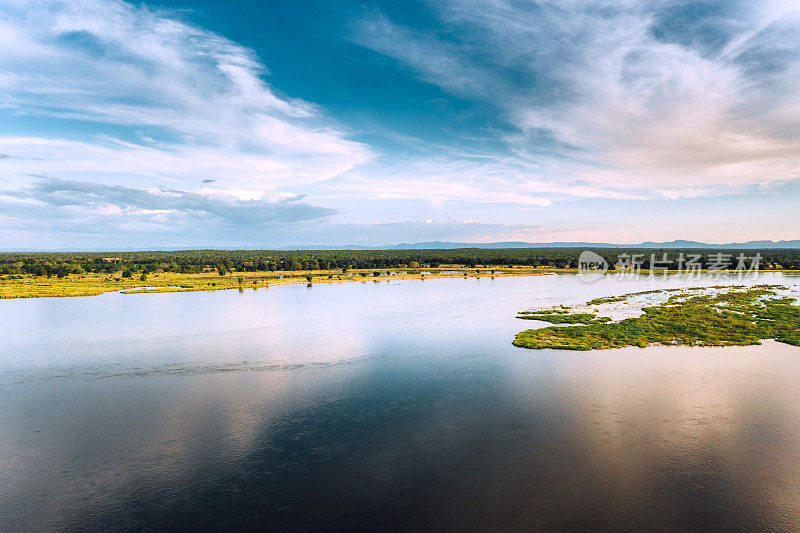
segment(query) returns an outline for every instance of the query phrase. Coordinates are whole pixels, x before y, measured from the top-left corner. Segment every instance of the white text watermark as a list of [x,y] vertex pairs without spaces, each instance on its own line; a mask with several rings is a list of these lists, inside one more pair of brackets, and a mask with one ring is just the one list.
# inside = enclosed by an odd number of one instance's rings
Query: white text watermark
[[620,253],[612,264],[604,257],[588,249],[580,254],[578,265],[579,274],[582,280],[588,282],[596,281],[610,274],[617,279],[639,279],[643,276],[647,277],[666,276],[682,276],[686,278],[698,278],[701,274],[719,276],[734,277],[740,279],[746,276],[752,276],[758,273],[763,258],[759,252],[749,256],[743,252],[735,253],[718,252],[706,254],[680,252],[670,253],[666,252],[654,253]]

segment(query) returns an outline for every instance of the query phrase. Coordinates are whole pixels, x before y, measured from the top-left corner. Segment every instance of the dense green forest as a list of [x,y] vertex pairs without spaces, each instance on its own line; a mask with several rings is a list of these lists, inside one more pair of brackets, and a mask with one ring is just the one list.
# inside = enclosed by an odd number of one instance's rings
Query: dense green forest
[[[436,268],[454,265],[472,268],[484,266],[566,268],[577,268],[581,248],[525,248],[493,249],[463,248],[457,249],[380,250],[311,250],[289,251],[261,250],[208,250],[66,253],[0,253],[0,275],[26,275],[63,277],[69,274],[122,272],[123,277],[160,271],[187,274],[214,271],[223,274],[234,272],[411,268]],[[666,252],[669,264],[659,263],[663,267],[678,268],[680,253],[687,257],[699,255],[699,263],[705,268],[719,260],[718,254],[723,253],[736,266],[736,256],[742,253],[749,258],[760,253],[760,269],[800,269],[800,250],[747,250],[691,249],[687,250],[667,249],[626,249],[593,249],[613,266],[623,254],[637,254],[643,263],[643,268],[647,268],[653,253],[660,262]]]

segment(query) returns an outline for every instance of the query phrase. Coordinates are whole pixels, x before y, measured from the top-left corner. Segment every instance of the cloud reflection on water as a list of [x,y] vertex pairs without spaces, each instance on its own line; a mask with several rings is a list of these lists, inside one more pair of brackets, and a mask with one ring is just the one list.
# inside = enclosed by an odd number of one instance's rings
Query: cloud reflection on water
[[2,497],[13,515],[48,493],[40,518],[55,527],[244,526],[265,525],[311,529],[332,527],[490,529],[634,527],[661,530],[709,528],[793,530],[800,511],[800,417],[796,347],[771,344],[759,347],[714,349],[654,348],[583,354],[514,352],[489,358],[440,357],[408,360],[381,359],[321,369],[117,379],[78,384],[86,403],[75,403],[79,391],[40,388],[40,401],[19,413],[20,419],[42,421],[42,407],[52,409],[43,437],[28,436],[28,448],[46,452],[29,462]]
[[[627,349],[584,353],[518,350],[509,343],[521,326],[512,316],[524,303],[567,301],[622,292],[620,285],[585,288],[567,276],[486,280],[432,280],[396,286],[367,284],[282,288],[266,292],[125,296],[22,302],[4,315],[21,328],[3,339],[7,348],[0,374],[15,369],[14,354],[40,361],[42,372],[53,372],[51,365],[72,363],[81,371],[66,378],[35,379],[0,387],[0,504],[14,529],[24,528],[273,527],[291,528],[450,529],[765,529],[795,530],[800,520],[800,349],[771,342],[756,347]],[[120,369],[120,376],[97,379],[81,374],[87,361]],[[209,364],[247,370],[246,362],[286,364],[267,371],[200,371]],[[94,321],[82,321],[100,307],[108,311]],[[148,369],[196,368],[197,372],[152,371]],[[117,330],[102,329],[113,319],[126,326]],[[131,312],[143,317],[141,324],[125,321]],[[119,342],[99,343],[110,330]],[[29,346],[22,342],[28,332],[39,332]],[[49,331],[39,327],[49,315],[54,325]]]

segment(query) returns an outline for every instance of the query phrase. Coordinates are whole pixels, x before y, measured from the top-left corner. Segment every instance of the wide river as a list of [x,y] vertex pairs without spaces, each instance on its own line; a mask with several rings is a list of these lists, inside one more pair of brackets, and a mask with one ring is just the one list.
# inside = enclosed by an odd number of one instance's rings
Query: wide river
[[[800,348],[769,342],[753,347],[715,348],[658,347],[579,352],[525,350],[511,346],[515,333],[539,323],[516,320],[516,311],[532,307],[579,303],[597,297],[686,284],[680,279],[605,280],[586,285],[575,276],[440,279],[284,286],[255,290],[160,294],[107,294],[95,297],[0,300],[0,530],[105,530],[222,529],[419,531],[612,529],[659,530],[800,530]],[[762,275],[758,282],[798,285],[798,277]]]

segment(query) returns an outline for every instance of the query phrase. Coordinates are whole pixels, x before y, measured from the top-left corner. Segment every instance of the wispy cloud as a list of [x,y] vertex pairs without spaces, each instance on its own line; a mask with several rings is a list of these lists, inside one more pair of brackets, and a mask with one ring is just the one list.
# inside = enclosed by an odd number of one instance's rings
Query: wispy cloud
[[259,199],[245,200],[222,194],[201,194],[166,188],[144,190],[121,186],[113,186],[81,181],[71,181],[42,177],[31,187],[20,190],[0,191],[0,200],[4,196],[19,200],[28,205],[54,207],[69,207],[93,213],[125,215],[123,214],[176,214],[209,215],[228,222],[254,224],[294,222],[332,215],[336,210],[299,203],[302,198],[287,198],[263,196]]
[[117,185],[106,185],[89,182],[42,177],[36,179],[33,185],[20,189],[0,190],[0,247],[22,247],[60,248],[66,246],[93,247],[126,246],[206,246],[218,244],[246,245],[253,242],[269,245],[280,234],[298,223],[324,219],[336,212],[332,209],[310,205],[298,197],[287,198],[280,195],[264,195],[259,198],[246,200],[220,193],[194,193],[172,188],[139,189]]
[[[319,105],[278,92],[281,80],[273,79],[256,52],[184,20],[183,13],[117,0],[0,0],[0,229],[0,242],[20,242],[64,236],[108,235],[108,243],[214,244],[379,243],[417,240],[558,239],[559,227],[576,228],[575,239],[612,240],[600,234],[587,235],[587,226],[617,227],[620,211],[636,205],[630,218],[644,218],[659,201],[664,219],[694,201],[741,193],[760,198],[761,231],[774,231],[776,212],[770,208],[787,182],[800,183],[800,17],[795,1],[581,0],[431,0],[422,8],[411,2],[405,24],[369,5],[340,13],[358,13],[347,31],[333,23],[325,40],[297,34],[288,49],[318,53],[318,43],[342,48],[324,57],[357,60],[329,77],[360,76],[345,83],[320,78],[330,110],[341,101],[336,121]],[[716,240],[742,240],[729,233],[744,231],[723,200],[713,203]],[[291,64],[296,56],[273,49],[262,55],[281,58],[281,74],[289,77],[311,66]],[[370,78],[401,82],[402,91],[367,95]],[[701,216],[684,210],[688,222],[672,238],[690,238]],[[624,230],[644,233],[625,240],[649,240],[655,225]],[[364,81],[364,93],[352,94],[346,89]],[[385,58],[361,50],[353,55],[353,41]],[[349,127],[347,111],[363,131]],[[453,221],[474,219],[483,223],[461,224]],[[448,222],[425,225],[426,218]]]
[[557,179],[545,176],[541,165],[535,165],[509,157],[498,157],[433,156],[412,159],[397,165],[386,164],[381,168],[368,167],[355,170],[331,186],[330,196],[337,197],[345,196],[375,199],[400,199],[421,200],[433,205],[454,206],[466,204],[506,204],[529,207],[545,207],[561,200],[578,198],[641,199],[648,197],[650,193],[613,187],[610,183],[603,187],[594,186],[569,176],[561,176]]
[[347,139],[347,134],[329,120],[312,104],[279,96],[261,78],[267,71],[252,51],[208,31],[183,22],[171,14],[114,0],[27,1],[20,0],[0,5],[0,105],[9,116],[34,116],[63,121],[46,135],[0,137],[3,153],[11,156],[3,166],[4,174],[45,173],[122,183],[183,182],[214,178],[219,188],[246,188],[260,190],[294,186],[334,177],[372,158],[369,147]]
[[301,197],[285,198],[275,195],[247,201],[223,194],[201,194],[166,188],[145,190],[80,181],[39,177],[32,186],[22,189],[0,190],[0,221],[5,227],[0,246],[7,245],[19,236],[57,230],[60,241],[42,240],[43,248],[84,243],[87,235],[92,235],[92,246],[116,246],[121,236],[129,243],[144,240],[152,245],[183,246],[213,245],[278,247],[300,244],[340,244],[365,243],[375,245],[401,241],[450,240],[491,240],[511,234],[538,234],[546,230],[525,225],[486,223],[473,220],[437,220],[369,223],[365,224],[333,222],[328,219],[336,210],[306,204]]
[[797,156],[800,145],[800,131],[796,126],[800,117],[800,40],[790,37],[800,31],[798,11],[791,3],[706,2],[701,6],[683,2],[538,1],[534,2],[453,0],[431,3],[441,22],[436,33],[400,26],[376,11],[355,25],[354,38],[358,43],[412,66],[423,79],[461,97],[495,105],[514,128],[504,136],[509,148],[522,160],[539,162],[543,168],[532,177],[585,182],[600,190],[610,187],[671,196],[734,189],[748,184],[786,181],[800,178]]

